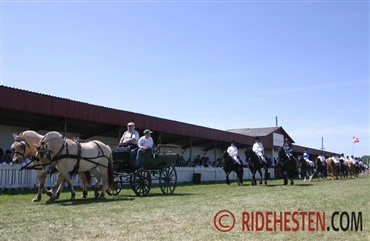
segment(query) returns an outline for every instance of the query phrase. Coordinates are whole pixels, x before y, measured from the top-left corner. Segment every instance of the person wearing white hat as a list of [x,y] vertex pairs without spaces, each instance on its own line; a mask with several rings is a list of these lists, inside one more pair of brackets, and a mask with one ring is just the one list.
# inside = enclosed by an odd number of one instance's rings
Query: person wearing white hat
[[144,136],[141,137],[138,142],[138,147],[133,150],[132,150],[130,155],[132,160],[135,160],[135,164],[138,166],[141,166],[142,164],[142,158],[144,153],[151,150],[152,149],[154,144],[153,140],[151,136],[152,131],[148,129],[147,129],[143,131],[144,135]]
[[130,150],[137,148],[137,144],[139,139],[139,134],[135,129],[135,123],[131,122],[130,121],[127,125],[127,131],[125,131],[120,140],[118,146]]

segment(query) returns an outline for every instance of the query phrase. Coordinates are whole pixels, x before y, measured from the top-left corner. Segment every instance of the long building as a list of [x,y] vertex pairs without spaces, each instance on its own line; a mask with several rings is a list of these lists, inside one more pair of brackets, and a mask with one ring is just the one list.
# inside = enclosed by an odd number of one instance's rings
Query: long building
[[[241,160],[245,158],[243,148],[253,145],[255,136],[260,137],[265,147],[266,155],[273,159],[277,157],[277,151],[282,146],[284,138],[288,138],[293,144],[294,141],[282,127],[252,128],[245,128],[229,130],[220,130],[142,114],[115,109],[48,95],[9,87],[0,85],[0,147],[5,150],[9,148],[13,141],[11,133],[19,133],[25,130],[33,130],[43,134],[49,131],[57,131],[70,138],[74,137],[82,139],[98,139],[113,146],[116,144],[124,131],[128,122],[135,122],[139,133],[148,128],[154,131],[152,137],[156,144],[175,144],[179,146],[177,152],[186,160],[193,160],[198,156],[205,156],[214,161],[222,157],[222,151],[228,147],[231,140],[235,141],[240,151]],[[311,155],[315,157],[321,152],[326,156],[332,155],[332,153],[298,145],[294,145],[294,151],[298,154],[303,153],[304,149],[308,148]]]

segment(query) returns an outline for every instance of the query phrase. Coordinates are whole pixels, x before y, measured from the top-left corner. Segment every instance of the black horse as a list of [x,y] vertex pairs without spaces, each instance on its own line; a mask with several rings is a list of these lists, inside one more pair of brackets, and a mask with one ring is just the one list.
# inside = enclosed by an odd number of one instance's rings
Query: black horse
[[344,178],[348,178],[349,170],[349,169],[348,165],[346,165],[344,160],[342,159],[338,160],[340,161],[339,168],[339,176]]
[[229,154],[225,151],[223,154],[224,161],[223,166],[223,170],[225,171],[226,175],[226,182],[229,186],[230,184],[229,175],[233,170],[237,175],[238,186],[243,184],[243,176],[244,172],[243,167],[242,165],[237,164],[233,158],[229,156]]
[[327,169],[326,164],[327,163],[323,164],[320,158],[316,158],[315,160],[316,164],[315,162],[316,170],[316,174],[318,178],[318,181],[320,177],[324,179],[325,178],[326,180],[327,176]]
[[297,161],[293,156],[289,158],[286,154],[283,148],[281,148],[278,153],[278,165],[281,169],[284,181],[284,185],[287,185],[288,183],[288,177],[290,180],[290,185],[294,185],[294,179],[293,181],[294,176],[295,168],[296,170]]
[[255,175],[257,171],[260,175],[260,185],[263,183],[262,178],[262,174],[261,170],[262,168],[265,170],[264,175],[264,184],[267,185],[267,175],[268,169],[270,166],[270,160],[268,160],[266,159],[267,162],[262,162],[257,155],[251,148],[247,148],[245,152],[246,160],[247,163],[252,174],[252,180],[251,185],[253,186],[257,185],[256,178],[255,180]]
[[307,162],[303,157],[304,156],[299,156],[298,159],[299,178],[299,179],[302,180],[306,181],[307,173],[309,176],[309,180],[311,181],[314,174],[313,166],[310,166]]

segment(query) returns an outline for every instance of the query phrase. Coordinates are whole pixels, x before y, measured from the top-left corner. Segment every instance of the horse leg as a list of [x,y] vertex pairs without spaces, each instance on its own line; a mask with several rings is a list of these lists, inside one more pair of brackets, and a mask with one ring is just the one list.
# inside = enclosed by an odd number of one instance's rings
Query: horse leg
[[287,185],[288,184],[287,173],[286,171],[283,171],[283,177],[284,181],[283,185]]
[[94,194],[96,199],[100,197],[104,197],[104,192],[102,192],[99,196],[99,186],[102,179],[102,177],[100,173],[97,169],[91,169],[90,172],[95,176],[96,180],[96,182],[94,186]]
[[237,174],[238,178],[238,185],[242,185],[243,183],[243,174],[244,172],[241,166],[240,171],[239,169]]
[[36,170],[39,182],[38,191],[36,197],[32,199],[32,202],[37,202],[41,200],[42,194],[43,189],[48,194],[49,191],[50,195],[48,196],[51,196],[51,192],[50,191],[46,189],[45,184],[45,180],[47,176],[48,175],[41,170]]
[[260,180],[259,184],[262,185],[263,181],[261,180],[263,179],[261,169],[258,169],[258,171],[260,175]]
[[88,182],[89,184],[88,178],[85,173],[79,173],[80,179],[81,177],[81,181],[83,192],[83,193],[81,197],[85,199],[87,198],[87,188]]
[[265,168],[265,175],[264,180],[264,184],[267,185],[267,178],[268,168]]
[[289,171],[290,181],[290,185],[294,185],[294,179],[293,181],[294,177],[294,169],[293,169]]
[[53,188],[52,194],[50,198],[46,202],[47,204],[50,203],[54,202],[57,198],[57,194],[59,190],[60,190],[64,180],[64,176],[60,173],[59,172],[58,178]]
[[230,184],[229,176],[230,172],[226,172],[226,181],[227,185],[231,185]]
[[255,184],[255,175],[256,171],[255,170],[251,170],[252,175],[251,186],[254,186]]

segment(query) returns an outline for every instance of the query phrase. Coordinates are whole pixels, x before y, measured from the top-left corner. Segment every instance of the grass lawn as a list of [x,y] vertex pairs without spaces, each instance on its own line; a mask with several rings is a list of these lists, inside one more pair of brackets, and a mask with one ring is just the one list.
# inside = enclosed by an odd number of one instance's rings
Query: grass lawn
[[[84,200],[80,198],[82,192],[77,192],[77,200],[69,202],[70,192],[64,191],[59,200],[52,204],[43,204],[48,198],[44,195],[41,203],[32,203],[31,199],[35,196],[36,190],[18,191],[1,191],[0,200],[1,209],[0,230],[0,240],[158,240],[300,240],[348,240],[352,241],[369,240],[370,234],[369,190],[370,174],[364,174],[358,178],[342,180],[315,180],[310,182],[296,181],[294,186],[282,186],[283,180],[270,180],[267,186],[252,187],[248,181],[244,186],[239,186],[234,182],[229,186],[223,183],[194,185],[182,185],[177,187],[173,195],[162,195],[159,188],[153,187],[148,197],[136,197],[131,189],[124,189],[118,196],[108,196],[100,201],[92,198],[94,192],[89,191],[90,197]],[[362,231],[332,231],[309,232],[306,219],[305,231],[302,231],[303,223],[299,221],[300,230],[296,231],[263,231],[242,231],[242,212],[266,212],[291,212],[312,211],[325,213],[325,227],[331,225],[332,214],[337,211],[341,213],[334,218],[334,227],[346,226],[346,214],[340,224],[340,214],[347,212],[350,218],[353,211],[358,219],[361,212]],[[235,215],[235,227],[229,232],[219,232],[214,225],[214,217],[219,211],[227,209]],[[233,223],[229,216],[221,219],[223,225],[229,226]]]

